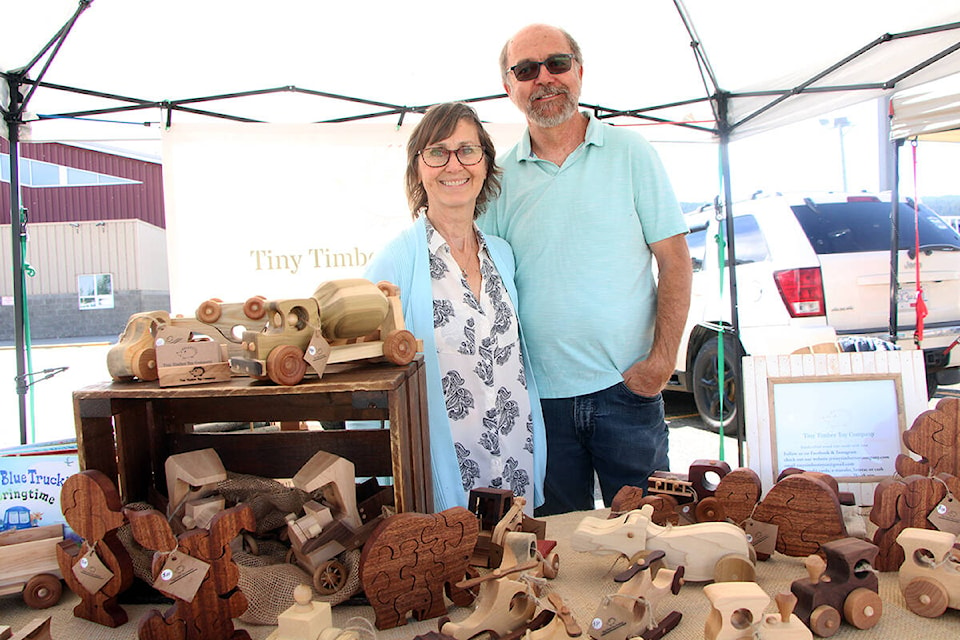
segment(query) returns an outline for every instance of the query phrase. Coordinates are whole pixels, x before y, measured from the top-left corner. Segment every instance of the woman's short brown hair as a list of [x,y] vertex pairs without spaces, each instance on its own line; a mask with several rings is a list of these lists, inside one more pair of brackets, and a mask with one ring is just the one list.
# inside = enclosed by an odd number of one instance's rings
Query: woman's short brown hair
[[495,162],[495,149],[492,139],[483,127],[475,110],[464,102],[449,102],[435,105],[429,108],[426,114],[415,127],[410,136],[407,146],[408,161],[405,176],[406,193],[413,217],[416,218],[421,208],[428,206],[428,198],[419,175],[419,154],[424,148],[451,136],[461,120],[467,120],[476,126],[487,169],[483,185],[476,201],[474,216],[475,220],[483,211],[487,202],[499,195],[500,185],[499,175],[501,171]]

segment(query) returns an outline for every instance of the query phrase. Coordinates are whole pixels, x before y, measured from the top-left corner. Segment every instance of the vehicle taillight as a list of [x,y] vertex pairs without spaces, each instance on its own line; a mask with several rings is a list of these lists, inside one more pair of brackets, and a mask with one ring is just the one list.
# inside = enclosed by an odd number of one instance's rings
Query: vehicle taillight
[[825,305],[820,267],[776,271],[773,275],[781,296],[791,317],[808,317],[825,315]]

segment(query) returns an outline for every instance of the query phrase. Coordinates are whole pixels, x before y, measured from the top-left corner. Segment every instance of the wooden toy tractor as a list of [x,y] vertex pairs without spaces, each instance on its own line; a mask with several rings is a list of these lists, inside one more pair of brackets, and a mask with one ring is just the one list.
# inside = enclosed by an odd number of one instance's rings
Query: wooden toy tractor
[[363,279],[341,279],[322,283],[310,298],[267,301],[266,306],[267,324],[260,332],[246,331],[243,335],[243,356],[230,357],[231,371],[283,385],[295,385],[304,378],[308,362],[319,377],[327,365],[356,360],[381,357],[397,365],[405,365],[412,361],[421,344],[405,329],[397,287],[387,282],[375,284]]

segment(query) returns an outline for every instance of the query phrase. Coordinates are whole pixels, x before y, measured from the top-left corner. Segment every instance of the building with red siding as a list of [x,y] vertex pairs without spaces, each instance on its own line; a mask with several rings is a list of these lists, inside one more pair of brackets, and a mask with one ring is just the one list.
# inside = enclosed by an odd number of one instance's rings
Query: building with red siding
[[[170,309],[167,265],[162,170],[160,160],[56,143],[24,143],[20,145],[21,205],[25,212],[26,244],[22,255],[27,266],[25,284],[31,339],[52,339],[119,335],[131,314],[147,310]],[[9,148],[6,139],[0,143],[0,342],[14,339],[14,317]],[[19,238],[20,224],[14,227]]]

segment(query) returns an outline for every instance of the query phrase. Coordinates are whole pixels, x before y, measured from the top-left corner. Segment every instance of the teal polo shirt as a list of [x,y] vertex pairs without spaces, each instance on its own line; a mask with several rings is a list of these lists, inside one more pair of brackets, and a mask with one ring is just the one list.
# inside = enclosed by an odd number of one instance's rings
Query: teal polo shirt
[[652,146],[635,131],[603,124],[591,115],[584,142],[560,166],[532,156],[529,132],[497,162],[503,169],[501,193],[477,222],[484,232],[502,237],[512,245],[515,254],[519,312],[541,398],[572,397],[604,389],[622,381],[622,372],[649,353],[653,338],[656,307],[656,286],[652,255],[647,245],[688,231],[681,210],[662,165]]

